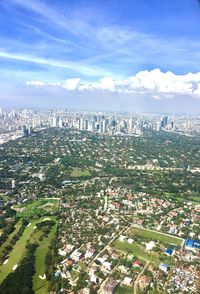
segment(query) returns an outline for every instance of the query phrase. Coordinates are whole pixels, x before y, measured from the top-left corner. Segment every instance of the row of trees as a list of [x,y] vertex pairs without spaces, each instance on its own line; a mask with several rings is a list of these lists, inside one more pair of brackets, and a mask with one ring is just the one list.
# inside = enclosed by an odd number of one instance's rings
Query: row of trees
[[23,219],[22,224],[19,230],[13,237],[9,243],[2,251],[2,255],[0,257],[0,262],[4,262],[2,261],[5,260],[9,253],[12,251],[13,247],[15,244],[19,239],[22,235],[25,229],[29,222],[25,219]]
[[38,245],[36,244],[31,244],[27,245],[27,252],[20,264],[14,272],[10,273],[2,283],[0,286],[0,293],[3,294],[34,294],[34,292],[32,289],[32,279],[35,272],[35,258],[34,254],[36,249]]

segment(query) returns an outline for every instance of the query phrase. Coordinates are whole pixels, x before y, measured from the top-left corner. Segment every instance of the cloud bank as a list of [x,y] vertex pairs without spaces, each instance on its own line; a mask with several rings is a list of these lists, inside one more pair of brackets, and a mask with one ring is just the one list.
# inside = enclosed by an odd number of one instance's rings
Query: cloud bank
[[155,69],[150,71],[147,70],[138,72],[136,75],[120,80],[113,79],[112,77],[104,77],[94,82],[85,82],[78,78],[68,79],[64,82],[52,83],[46,83],[43,81],[27,81],[26,85],[30,87],[61,88],[67,91],[90,92],[108,92],[124,94],[139,94],[143,95],[147,94],[152,96],[151,97],[157,100],[161,99],[166,98],[176,97],[176,95],[191,95],[195,97],[200,97],[200,72],[194,74],[190,73],[183,75],[177,75],[170,71],[166,72],[163,72],[159,69]]

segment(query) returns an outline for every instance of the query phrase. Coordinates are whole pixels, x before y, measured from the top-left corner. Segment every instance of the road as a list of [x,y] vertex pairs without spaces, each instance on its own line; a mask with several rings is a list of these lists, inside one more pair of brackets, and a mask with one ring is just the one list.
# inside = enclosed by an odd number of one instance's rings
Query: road
[[134,283],[133,294],[137,294],[137,283],[139,282],[139,278],[141,277],[148,266],[150,262],[148,261],[147,261],[143,269],[139,275],[137,277],[136,281]]
[[130,229],[132,225],[127,226],[126,228],[124,228],[112,238],[106,246],[98,253],[88,265],[88,267],[99,257],[104,250],[108,248],[113,241],[118,238],[121,234],[126,233],[126,231]]

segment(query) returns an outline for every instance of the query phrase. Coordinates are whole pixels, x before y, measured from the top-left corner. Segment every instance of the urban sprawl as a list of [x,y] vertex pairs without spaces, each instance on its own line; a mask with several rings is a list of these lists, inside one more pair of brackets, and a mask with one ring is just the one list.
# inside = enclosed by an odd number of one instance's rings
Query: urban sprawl
[[145,114],[137,114],[98,112],[85,112],[62,110],[34,110],[30,109],[12,110],[0,110],[0,294],[17,293],[53,294],[62,293],[88,294],[97,293],[103,294],[180,293],[200,293],[200,288],[200,161],[200,117]]

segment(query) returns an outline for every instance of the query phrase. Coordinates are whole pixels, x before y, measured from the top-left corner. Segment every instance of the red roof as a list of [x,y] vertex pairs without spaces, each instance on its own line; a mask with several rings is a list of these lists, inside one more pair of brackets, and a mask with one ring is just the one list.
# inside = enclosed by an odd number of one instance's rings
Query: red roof
[[131,264],[134,266],[139,266],[139,268],[142,264],[139,260],[134,262]]

